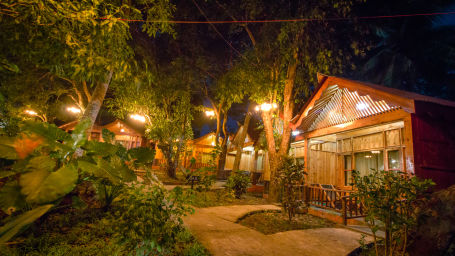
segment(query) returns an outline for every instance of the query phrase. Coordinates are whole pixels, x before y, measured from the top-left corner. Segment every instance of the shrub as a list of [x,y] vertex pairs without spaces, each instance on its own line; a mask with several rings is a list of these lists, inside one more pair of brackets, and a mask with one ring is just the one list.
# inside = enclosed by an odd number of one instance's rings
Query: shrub
[[[22,231],[31,223],[62,202],[79,202],[77,193],[71,193],[77,185],[88,180],[97,185],[98,190],[103,206],[107,209],[126,182],[137,180],[133,168],[149,162],[154,159],[154,151],[146,148],[127,150],[122,146],[104,142],[88,141],[86,131],[90,122],[80,122],[71,134],[65,132],[54,125],[37,122],[26,122],[21,125],[21,132],[14,137],[0,136],[0,159],[7,159],[11,165],[3,167],[0,173],[4,183],[0,184],[0,208],[5,214],[12,215],[3,222],[7,223],[0,228],[0,244],[6,242]],[[71,197],[75,200],[63,200]]]
[[122,196],[119,202],[119,206],[112,214],[110,221],[115,232],[117,241],[129,250],[135,251],[141,255],[170,254],[175,246],[178,234],[184,231],[182,216],[192,211],[192,208],[185,206],[181,188],[177,187],[173,190],[169,192],[160,185],[154,184],[147,186],[140,184],[135,184],[126,189],[126,193]]
[[365,219],[374,236],[374,242],[376,254],[378,256],[378,243],[376,233],[382,225],[385,229],[384,249],[385,255],[392,255],[396,252],[400,252],[405,253],[408,241],[409,231],[416,226],[416,218],[415,211],[419,204],[422,197],[434,183],[430,180],[420,180],[414,176],[411,177],[404,173],[391,171],[378,171],[374,170],[371,174],[361,177],[358,172],[354,171],[354,186],[355,192],[351,195],[359,198],[364,205],[367,215]]
[[234,192],[235,198],[240,199],[242,194],[246,193],[248,185],[250,181],[250,179],[248,175],[247,175],[245,171],[237,171],[227,178],[226,187],[229,191]]
[[282,203],[284,210],[288,215],[289,221],[295,216],[297,209],[303,205],[303,200],[300,200],[298,190],[302,187],[298,186],[304,184],[304,175],[306,174],[304,171],[304,165],[299,163],[293,158],[287,158],[284,162],[282,166],[281,170],[278,176],[278,181],[280,185],[281,189],[282,199]]

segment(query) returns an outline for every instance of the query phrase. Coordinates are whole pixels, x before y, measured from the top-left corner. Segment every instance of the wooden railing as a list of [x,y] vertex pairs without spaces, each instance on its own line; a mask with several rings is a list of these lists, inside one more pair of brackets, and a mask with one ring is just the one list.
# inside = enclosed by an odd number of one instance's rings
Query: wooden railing
[[350,190],[343,190],[332,188],[326,188],[319,186],[305,185],[295,186],[297,190],[299,200],[303,201],[308,205],[335,211],[342,214],[344,224],[346,225],[348,219],[363,217],[365,216],[365,210],[362,204],[358,199],[358,198],[351,195],[352,191]]

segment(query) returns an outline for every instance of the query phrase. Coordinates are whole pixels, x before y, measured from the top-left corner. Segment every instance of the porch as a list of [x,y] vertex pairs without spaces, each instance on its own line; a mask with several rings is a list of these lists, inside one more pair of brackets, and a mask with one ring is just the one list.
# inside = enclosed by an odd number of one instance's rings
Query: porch
[[297,186],[298,199],[306,205],[310,206],[309,211],[310,214],[329,219],[329,220],[346,225],[359,225],[363,224],[362,218],[366,216],[366,213],[363,205],[358,198],[352,195],[353,190],[347,190],[337,189],[331,185],[312,184],[310,185],[301,185]]

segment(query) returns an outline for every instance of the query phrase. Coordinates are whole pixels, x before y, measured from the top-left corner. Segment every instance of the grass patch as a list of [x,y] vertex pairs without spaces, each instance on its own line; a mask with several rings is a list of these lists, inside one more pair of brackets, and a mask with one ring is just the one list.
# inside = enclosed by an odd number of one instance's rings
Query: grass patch
[[[105,217],[107,214],[97,209],[88,209],[83,211],[79,210],[71,210],[59,213],[50,214],[44,219],[36,223],[21,236],[15,239],[15,243],[8,246],[0,248],[0,255],[14,256],[23,255],[37,256],[46,255],[103,255],[129,255],[134,253],[127,250],[112,238],[115,234],[110,224]],[[186,229],[176,235],[178,236],[177,242],[173,251],[175,255],[208,255],[206,250]]]
[[273,234],[279,232],[294,230],[312,229],[317,228],[334,227],[336,224],[328,220],[307,214],[299,214],[295,216],[291,222],[289,222],[288,218],[285,214],[281,213],[271,212],[261,212],[257,213],[254,213],[245,217],[238,222],[240,224],[256,230],[264,234]]
[[242,195],[241,199],[237,199],[231,194],[227,193],[227,191],[223,189],[212,190],[208,191],[203,191],[199,192],[195,190],[189,189],[185,191],[190,195],[188,200],[189,204],[195,207],[201,208],[208,207],[220,206],[233,205],[251,205],[268,204],[267,200],[262,197],[262,193],[247,193]]

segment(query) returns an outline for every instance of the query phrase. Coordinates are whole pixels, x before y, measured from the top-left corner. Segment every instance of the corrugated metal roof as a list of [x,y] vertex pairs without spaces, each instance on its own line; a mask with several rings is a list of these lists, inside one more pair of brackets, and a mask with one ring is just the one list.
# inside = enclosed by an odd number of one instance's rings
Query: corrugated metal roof
[[370,116],[392,111],[400,108],[400,106],[389,103],[383,100],[374,101],[369,95],[360,96],[356,91],[350,91],[345,88],[341,88],[337,85],[333,85],[326,88],[319,99],[315,101],[313,108],[309,109],[307,116],[302,121],[300,128],[305,132],[345,123]]

